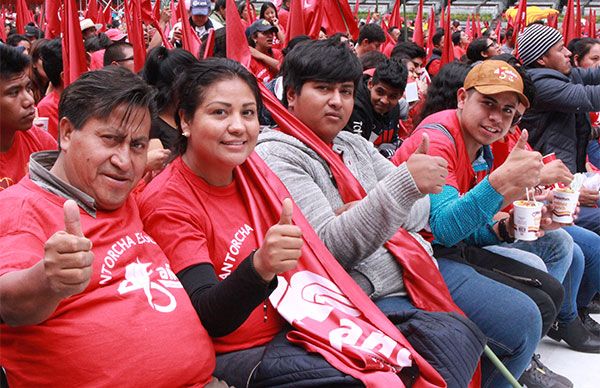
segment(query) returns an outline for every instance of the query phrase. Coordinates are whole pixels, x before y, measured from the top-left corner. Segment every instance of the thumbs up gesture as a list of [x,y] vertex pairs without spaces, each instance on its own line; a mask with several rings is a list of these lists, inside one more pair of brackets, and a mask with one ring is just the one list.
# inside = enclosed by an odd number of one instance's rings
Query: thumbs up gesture
[[490,174],[489,181],[492,186],[498,192],[505,197],[505,203],[509,203],[516,199],[520,199],[525,193],[525,188],[537,186],[540,182],[540,176],[543,165],[542,156],[539,152],[527,150],[528,131],[523,130],[521,136],[503,164]]
[[448,174],[447,165],[447,161],[441,157],[427,155],[429,148],[429,136],[426,132],[422,134],[421,142],[415,151],[408,159],[406,163],[407,167],[415,182],[419,191],[423,194],[440,193],[444,185]]
[[65,298],[83,291],[89,283],[92,271],[93,255],[91,251],[92,245],[91,241],[84,237],[81,226],[79,208],[73,200],[67,200],[63,205],[65,230],[57,232],[48,239],[45,244],[45,253],[43,261],[45,274],[51,290],[59,297]]
[[270,227],[266,234],[261,247],[254,253],[253,262],[254,267],[258,273],[265,281],[269,282],[278,274],[295,268],[301,255],[301,248],[303,244],[302,232],[299,227],[292,224],[293,208],[293,204],[291,198],[286,198],[282,204],[282,209],[280,219],[278,223]]

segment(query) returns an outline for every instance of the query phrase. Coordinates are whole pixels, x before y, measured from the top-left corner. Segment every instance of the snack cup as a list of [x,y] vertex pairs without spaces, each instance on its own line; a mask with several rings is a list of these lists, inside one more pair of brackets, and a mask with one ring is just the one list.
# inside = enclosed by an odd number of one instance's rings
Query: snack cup
[[568,188],[559,188],[553,190],[553,201],[552,220],[555,222],[565,224],[573,224],[573,214],[577,206],[579,195],[579,191],[574,191]]
[[46,131],[48,131],[49,118],[47,117],[38,117],[34,119],[33,124],[35,126]]
[[513,202],[513,212],[514,234],[515,239],[525,241],[534,241],[538,239],[536,233],[539,232],[542,212],[543,203],[535,201],[520,200]]
[[548,154],[542,157],[543,164],[547,164],[557,159],[555,154],[554,152],[549,154]]

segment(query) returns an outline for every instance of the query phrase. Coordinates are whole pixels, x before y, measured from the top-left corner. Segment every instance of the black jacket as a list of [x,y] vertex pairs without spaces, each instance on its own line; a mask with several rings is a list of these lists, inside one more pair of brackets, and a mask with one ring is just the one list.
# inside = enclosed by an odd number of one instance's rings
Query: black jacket
[[589,112],[600,111],[600,69],[589,69],[573,68],[570,75],[566,76],[555,70],[543,68],[536,68],[527,70],[533,81],[537,91],[537,96],[533,106],[525,114],[521,123],[520,127],[529,131],[529,142],[533,147],[544,155],[555,152],[557,157],[562,160],[573,173],[585,171],[586,150],[591,130]]

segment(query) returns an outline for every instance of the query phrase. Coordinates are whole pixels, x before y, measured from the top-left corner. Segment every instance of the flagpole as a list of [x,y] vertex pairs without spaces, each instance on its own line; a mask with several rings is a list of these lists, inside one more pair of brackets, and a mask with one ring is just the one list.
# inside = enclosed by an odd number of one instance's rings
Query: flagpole
[[336,5],[337,3],[338,8],[346,29],[347,34],[351,37],[351,35],[349,29],[348,24],[345,19],[339,0],[336,0]]

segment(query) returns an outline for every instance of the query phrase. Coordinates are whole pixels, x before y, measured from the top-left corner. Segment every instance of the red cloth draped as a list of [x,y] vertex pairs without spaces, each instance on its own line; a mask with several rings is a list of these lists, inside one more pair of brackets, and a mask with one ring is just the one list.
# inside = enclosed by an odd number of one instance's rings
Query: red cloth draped
[[203,54],[203,59],[205,59],[213,56],[214,52],[214,46],[215,42],[214,37],[214,29],[210,29],[208,33]]
[[60,0],[47,0],[45,3],[45,11],[47,22],[45,29],[45,38],[50,39],[60,36],[61,32],[61,23],[59,17],[58,17],[60,5]]
[[227,0],[226,5],[226,46],[227,58],[235,60],[239,62],[248,69],[250,65],[251,56],[242,22],[238,12],[234,0]]
[[78,79],[80,75],[88,70],[86,56],[83,42],[82,33],[79,22],[77,6],[73,0],[65,0],[64,3],[62,18],[62,29],[63,33],[62,42],[63,76],[63,84],[65,88],[73,82]]
[[194,57],[198,57],[200,46],[200,41],[196,33],[192,28],[188,18],[187,17],[187,11],[185,8],[184,1],[180,0],[177,7],[179,15],[181,22],[182,44],[183,48],[191,53]]
[[[34,21],[31,13],[28,8],[25,0],[17,0],[16,7],[16,28],[18,34],[25,34],[25,26],[29,23]],[[0,27],[4,28],[4,24]]]
[[433,34],[434,36],[436,30],[435,19],[435,10],[433,6],[431,6],[428,22],[428,34],[426,51],[427,53],[427,59],[428,61],[433,52],[434,47],[433,42]]
[[[452,311],[464,314],[453,301],[441,275],[431,258],[418,241],[405,230],[401,228],[385,245],[386,249],[395,257],[403,268],[403,277],[404,283],[414,305],[419,308],[429,311]],[[298,119],[286,110],[272,94],[263,86],[259,84],[265,105],[279,126],[279,130],[296,138],[314,150],[319,156],[325,160],[330,168],[343,201],[347,203],[365,198],[366,193],[360,184],[335,153],[329,147]],[[472,387],[479,386],[481,375],[477,372],[471,383]],[[436,373],[428,376],[421,370],[422,375],[426,380],[431,377],[438,378]]]
[[85,18],[90,18],[94,23],[98,23],[98,19],[99,15],[98,8],[97,0],[89,0],[85,14]]
[[291,0],[290,5],[289,14],[286,27],[286,32],[285,46],[293,38],[297,36],[306,34],[306,27],[304,19],[303,0]]
[[[414,387],[442,387],[446,385],[437,373],[411,346],[398,330],[373,303],[339,264],[320,240],[299,209],[295,207],[293,214],[293,222],[302,229],[305,243],[302,249],[302,255],[297,268],[278,276],[278,287],[269,298],[272,305],[294,328],[287,336],[288,340],[301,346],[312,352],[318,352],[334,367],[362,381],[367,387],[401,387],[402,383],[396,374],[401,368],[415,362],[421,373]],[[265,234],[269,227],[278,222],[283,199],[290,196],[285,187],[274,174],[256,154],[252,154],[247,161],[236,169],[236,181],[248,209],[259,242],[263,240]]]
[[444,34],[442,51],[440,68],[454,60],[454,48],[453,43],[451,39],[451,13],[450,0],[448,2],[444,24]]
[[415,24],[413,36],[413,42],[422,48],[424,44],[423,29],[423,0],[420,0],[415,20]]

